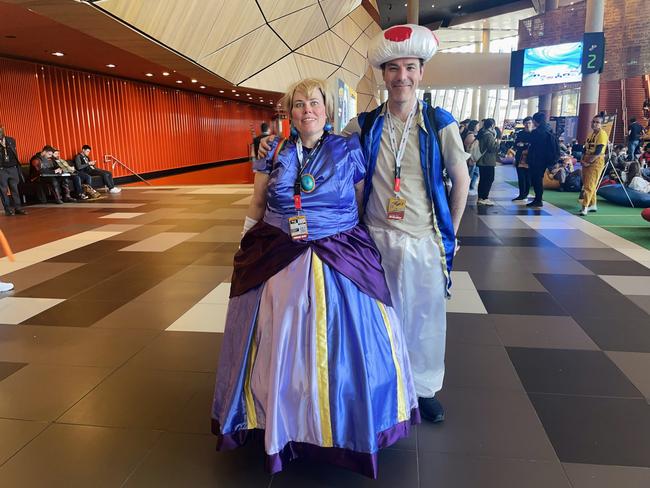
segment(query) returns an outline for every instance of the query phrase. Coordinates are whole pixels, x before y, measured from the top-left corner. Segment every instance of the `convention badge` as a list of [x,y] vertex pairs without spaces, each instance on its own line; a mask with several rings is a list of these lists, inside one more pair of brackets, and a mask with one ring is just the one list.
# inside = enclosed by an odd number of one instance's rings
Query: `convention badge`
[[306,239],[308,236],[307,220],[305,215],[298,215],[289,218],[289,229],[292,240],[299,240]]
[[390,197],[388,204],[388,211],[387,216],[388,220],[403,220],[404,218],[406,206],[406,200],[402,198],[396,197]]

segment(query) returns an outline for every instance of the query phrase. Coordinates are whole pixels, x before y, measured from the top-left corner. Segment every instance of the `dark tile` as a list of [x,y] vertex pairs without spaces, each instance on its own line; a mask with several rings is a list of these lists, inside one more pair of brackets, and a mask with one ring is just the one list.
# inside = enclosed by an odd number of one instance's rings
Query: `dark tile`
[[521,228],[507,229],[504,228],[500,229],[494,229],[493,231],[495,235],[499,238],[504,237],[537,237],[541,235],[537,230],[530,228]]
[[111,487],[120,486],[140,463],[160,435],[160,432],[110,429],[86,426],[58,425],[53,424],[31,442],[0,468],[0,486],[13,487]]
[[420,454],[427,452],[443,452],[472,455],[553,461],[557,459],[555,453],[533,408],[526,393],[502,390],[449,388],[445,387],[438,395],[445,408],[446,420],[440,424],[425,422],[418,426],[418,450]]
[[7,460],[27,444],[49,425],[44,422],[39,422],[8,419],[0,419],[0,465],[4,464]]
[[215,376],[211,373],[197,373],[151,370],[124,366],[113,374],[69,410],[60,418],[60,422],[79,424],[129,428],[161,429],[167,430],[195,394]]
[[125,300],[118,301],[104,300],[84,300],[68,299],[22,322],[21,324],[26,324],[50,326],[82,327],[88,327],[120,307],[127,301]]
[[546,462],[522,459],[509,459],[490,457],[467,456],[462,454],[432,453],[427,452],[420,455],[419,460],[420,487],[463,488],[477,487],[484,488],[572,488],[559,462]]
[[573,488],[610,488],[614,487],[637,488],[647,488],[650,484],[650,468],[585,464],[564,463],[563,467],[572,484]]
[[509,390],[523,392],[523,387],[503,346],[490,346],[449,342],[446,349],[445,372],[445,386],[450,387],[471,388],[476,389],[487,388],[494,391],[499,390]]
[[650,269],[634,261],[620,261],[615,260],[611,261],[607,260],[580,260],[580,263],[595,273],[599,275],[635,276],[650,276]]
[[648,327],[649,321],[646,313],[646,318],[631,318],[622,314],[618,316],[601,318],[590,316],[574,315],[575,320],[599,347],[603,350],[614,351],[637,352],[650,352],[650,328]]
[[493,207],[487,207],[481,206],[477,207],[477,215],[493,215],[516,216],[550,216],[549,212],[539,209],[505,207],[497,205]]
[[500,239],[503,243],[504,246],[519,247],[549,247],[556,248],[555,244],[550,241],[542,236],[536,236],[534,237],[500,237]]
[[499,246],[503,243],[497,238],[493,236],[469,236],[461,238],[461,246]]
[[[218,220],[208,219],[195,220],[187,219],[163,219],[155,222],[156,225],[174,225],[172,232],[192,232],[199,233],[209,229],[218,224]],[[188,211],[196,211],[191,209]]]
[[127,303],[93,324],[93,327],[104,328],[145,329],[163,330],[170,326],[173,322],[181,316],[195,304],[197,300],[192,299],[188,300],[165,300],[154,304],[148,301],[141,302],[133,301]]
[[0,381],[1,381],[10,376],[17,371],[26,366],[26,363],[22,363],[8,362],[0,361]]
[[272,477],[264,470],[264,454],[261,446],[254,444],[248,444],[241,448],[230,451],[215,452],[216,437],[208,435],[185,434],[165,432],[144,460],[122,486],[132,488],[165,487],[169,488],[206,487],[237,487],[247,488],[268,487]]
[[489,314],[505,314],[534,315],[548,315],[559,316],[568,315],[565,311],[554,299],[550,294],[541,292],[496,291],[490,290],[479,290],[479,294]]
[[78,262],[87,263],[100,260],[108,254],[115,252],[124,247],[123,242],[115,241],[102,240],[80,248],[59,255],[49,259],[44,262]]
[[641,466],[650,467],[650,406],[644,400],[574,396],[531,394],[530,398],[562,463],[577,463],[628,466]]
[[447,332],[446,336],[448,344],[454,342],[461,343],[491,345],[502,345],[497,333],[495,327],[487,315],[483,314],[454,313],[448,312],[446,315],[447,319]]
[[415,488],[419,487],[417,467],[417,455],[415,451],[411,451],[392,449],[383,449],[378,456],[378,479],[374,480],[353,472],[321,463],[312,462],[304,460],[297,460],[287,465],[281,473],[274,475],[272,484],[273,488],[297,487],[326,488],[388,487]]
[[640,398],[644,397],[638,390],[605,354],[601,351],[568,350],[556,349],[522,348],[508,347],[507,351],[518,374],[527,392],[532,393],[543,393]]

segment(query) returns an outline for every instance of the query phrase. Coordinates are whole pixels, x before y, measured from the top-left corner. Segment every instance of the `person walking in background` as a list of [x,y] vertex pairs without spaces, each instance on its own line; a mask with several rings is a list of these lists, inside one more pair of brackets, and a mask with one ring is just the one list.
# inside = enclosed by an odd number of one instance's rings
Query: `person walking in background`
[[472,144],[473,144],[477,137],[479,121],[477,120],[472,120],[467,123],[466,129],[461,134],[461,138],[463,141],[464,149],[470,156],[467,161],[469,175],[470,177],[470,185],[469,189],[471,193],[476,191],[476,185],[479,175],[479,171],[476,165],[476,161],[472,157],[470,152]]
[[582,161],[583,200],[579,214],[584,216],[591,212],[597,212],[597,198],[596,193],[598,188],[598,184],[605,165],[605,154],[609,140],[607,133],[602,127],[603,118],[599,116],[595,116],[591,121],[592,133],[588,136],[585,146],[585,151]]
[[546,169],[553,167],[559,156],[559,144],[549,125],[546,122],[546,117],[544,113],[538,112],[533,115],[532,120],[534,128],[531,132],[522,134],[522,141],[529,143],[527,159],[531,184],[535,192],[535,196],[532,202],[527,203],[527,207],[539,208],[543,206],[543,180]]
[[527,117],[523,119],[524,129],[517,133],[515,141],[515,167],[517,172],[519,193],[512,201],[518,201],[527,200],[530,190],[530,180],[528,160],[528,153],[529,143],[523,139],[533,130],[533,124],[532,117]]
[[478,196],[477,205],[484,206],[493,206],[494,202],[489,199],[489,195],[494,179],[495,173],[495,169],[500,143],[497,137],[495,127],[495,120],[491,118],[487,118],[484,123],[483,129],[478,138],[482,155],[480,159],[476,163],[479,169],[480,177],[478,187]]
[[628,129],[628,159],[633,162],[636,158],[637,149],[638,149],[643,135],[646,133],[642,125],[634,118],[630,118],[630,125]]
[[[23,210],[18,187],[18,184],[23,181],[23,177],[17,153],[16,142],[14,138],[6,136],[4,127],[0,123],[0,188],[2,204],[6,216],[19,215],[25,215],[28,213]],[[10,190],[11,198],[7,195]]]
[[260,127],[261,133],[253,139],[254,153],[254,159],[256,159],[257,158],[260,142],[263,138],[267,137],[270,133],[269,125],[265,122],[263,123],[262,123]]

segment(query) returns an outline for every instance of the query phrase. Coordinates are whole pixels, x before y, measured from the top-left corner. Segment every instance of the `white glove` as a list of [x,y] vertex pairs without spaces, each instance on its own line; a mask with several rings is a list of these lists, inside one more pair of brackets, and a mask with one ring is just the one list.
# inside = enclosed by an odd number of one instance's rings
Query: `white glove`
[[259,222],[258,221],[247,216],[246,217],[244,223],[243,230],[241,234],[242,239],[246,233]]

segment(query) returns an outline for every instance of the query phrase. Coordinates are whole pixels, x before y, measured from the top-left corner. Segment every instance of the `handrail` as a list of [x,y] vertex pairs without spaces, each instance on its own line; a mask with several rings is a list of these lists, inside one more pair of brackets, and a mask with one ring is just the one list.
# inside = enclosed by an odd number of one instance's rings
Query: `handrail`
[[112,155],[108,154],[104,156],[104,163],[112,163],[112,168],[114,168],[116,163],[126,169],[146,184],[150,186],[154,186],[143,178],[131,168]]

